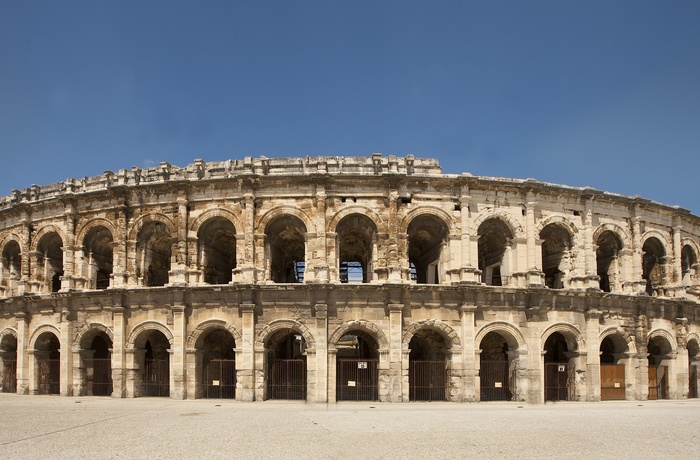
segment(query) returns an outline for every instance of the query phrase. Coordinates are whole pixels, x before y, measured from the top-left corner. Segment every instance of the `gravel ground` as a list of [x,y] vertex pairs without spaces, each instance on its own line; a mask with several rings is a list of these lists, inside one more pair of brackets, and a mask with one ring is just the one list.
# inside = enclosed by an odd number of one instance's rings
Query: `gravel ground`
[[4,395],[0,396],[0,458],[147,458],[151,459],[206,458],[325,458],[626,458],[700,458],[700,400],[585,403],[561,403],[541,405],[506,403],[454,404],[448,403],[346,403],[327,405],[314,405],[295,402],[265,402],[249,403],[221,400],[178,401],[152,398],[122,399],[87,397],[74,398]]

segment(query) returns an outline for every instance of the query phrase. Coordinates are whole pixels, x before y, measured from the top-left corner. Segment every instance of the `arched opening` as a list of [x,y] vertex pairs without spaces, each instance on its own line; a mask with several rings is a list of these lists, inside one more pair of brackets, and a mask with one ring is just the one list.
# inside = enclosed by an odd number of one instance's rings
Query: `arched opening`
[[236,235],[235,228],[230,221],[222,217],[216,217],[207,221],[198,231],[198,243],[199,265],[203,273],[203,281],[208,284],[229,284],[233,279],[233,271],[236,267]]
[[17,281],[21,279],[21,253],[20,247],[17,241],[11,240],[4,246],[0,263],[2,264],[1,268],[2,287],[4,288],[6,296],[11,296],[17,294]]
[[135,356],[137,360],[138,368],[142,370],[140,374],[141,382],[135,381],[135,396],[170,397],[170,343],[168,339],[161,331],[155,330],[150,330],[141,333],[135,345],[136,351]]
[[235,348],[235,340],[231,333],[224,329],[213,329],[205,335],[201,345],[202,373],[202,397],[207,398],[235,399],[237,377],[236,373]]
[[376,228],[374,222],[366,216],[354,214],[342,219],[338,225],[337,230],[339,278],[341,283],[366,283],[372,280],[373,264],[373,251],[376,241]]
[[63,261],[63,242],[59,235],[55,232],[51,232],[42,237],[37,246],[37,268],[36,279],[44,282],[46,288],[46,292],[58,292],[61,288],[61,278],[64,274]]
[[271,280],[277,283],[300,283],[304,282],[306,249],[306,227],[301,220],[293,216],[285,215],[274,219],[265,230],[269,262],[270,276]]
[[699,398],[698,387],[698,381],[699,375],[698,370],[698,366],[700,366],[700,346],[697,340],[689,340],[687,345],[688,355],[689,383],[689,389],[688,398]]
[[601,342],[600,349],[601,400],[625,400],[625,365],[621,362],[625,358],[624,354],[627,350],[626,340],[618,333],[606,336]]
[[411,221],[407,229],[409,266],[415,275],[415,281],[419,284],[437,284],[441,282],[444,270],[443,250],[446,244],[448,233],[446,225],[437,217],[423,215],[417,217]]
[[17,338],[11,334],[5,334],[0,341],[0,392],[5,393],[16,393],[17,389],[17,377],[16,373],[17,369]]
[[40,334],[36,341],[34,350],[36,383],[35,394],[60,394],[60,342],[57,336],[51,332],[47,331]]
[[449,380],[447,364],[448,346],[443,336],[434,330],[428,329],[420,329],[414,334],[409,343],[409,401],[447,401],[449,394],[448,384]]
[[545,277],[545,285],[552,289],[561,289],[565,287],[564,282],[565,277],[569,270],[571,263],[570,259],[571,255],[571,237],[568,231],[561,226],[556,224],[549,224],[543,228],[539,235],[542,242],[542,267]]
[[83,363],[83,389],[80,395],[97,396],[111,396],[113,390],[111,358],[112,352],[112,341],[106,333],[102,331],[97,331],[93,334],[90,334],[83,342],[87,342],[87,348],[82,348],[80,352]]
[[510,359],[513,354],[509,354],[512,350],[504,336],[497,332],[492,331],[485,335],[480,344],[480,401],[509,401],[514,399],[516,386],[516,370],[510,363],[515,361]]
[[90,288],[95,289],[105,289],[109,287],[111,283],[111,276],[113,272],[113,238],[111,232],[106,228],[101,226],[91,228],[85,237],[83,244],[83,248],[86,267],[86,276]]
[[336,375],[336,400],[341,401],[374,401],[378,400],[378,370],[379,354],[377,341],[364,331],[351,331],[342,336],[337,344]]
[[560,332],[554,332],[547,339],[544,346],[545,384],[545,401],[563,401],[575,399],[575,367],[571,359],[571,354],[565,337]]
[[279,331],[270,338],[266,347],[267,357],[267,399],[306,400],[306,358],[304,337],[298,332],[288,329]]
[[137,269],[137,277],[141,278],[144,286],[163,286],[167,284],[169,280],[169,273],[171,265],[172,245],[172,239],[169,230],[166,225],[160,222],[149,222],[140,230],[137,242],[137,253],[140,259]]
[[658,289],[665,284],[665,266],[664,262],[665,256],[665,250],[663,245],[656,237],[650,237],[644,243],[642,248],[643,256],[643,271],[642,276],[646,283],[646,291],[648,295],[655,295]]
[[648,400],[663,399],[669,399],[669,355],[672,350],[671,346],[665,338],[660,336],[650,338],[647,345],[648,359]]
[[597,273],[599,277],[599,285],[601,290],[605,292],[619,291],[619,267],[618,254],[622,247],[622,242],[617,234],[607,229],[601,233],[596,242],[597,247],[596,251]]
[[695,271],[698,266],[697,256],[693,248],[689,245],[685,245],[682,249],[681,254],[681,265],[682,281],[684,285],[690,285],[694,283],[695,279]]
[[510,269],[509,266],[509,259],[506,255],[510,241],[513,236],[507,225],[499,219],[495,218],[491,218],[483,222],[479,227],[478,232],[478,267],[482,274],[482,282],[491,286],[501,286],[507,284]]

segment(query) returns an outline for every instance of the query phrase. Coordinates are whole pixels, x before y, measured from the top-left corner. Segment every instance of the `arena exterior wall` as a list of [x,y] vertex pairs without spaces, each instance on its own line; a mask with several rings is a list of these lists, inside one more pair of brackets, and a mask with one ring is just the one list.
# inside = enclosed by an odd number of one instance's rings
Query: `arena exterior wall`
[[22,394],[109,395],[116,397],[161,396],[174,398],[299,399],[320,403],[348,400],[411,401],[456,401],[511,400],[538,403],[550,400],[652,399],[697,397],[700,336],[700,264],[700,219],[685,210],[634,197],[535,181],[443,174],[436,160],[375,154],[370,157],[249,158],[219,162],[196,161],[183,169],[164,163],[155,168],[127,170],[15,192],[0,200],[0,347],[2,391]]

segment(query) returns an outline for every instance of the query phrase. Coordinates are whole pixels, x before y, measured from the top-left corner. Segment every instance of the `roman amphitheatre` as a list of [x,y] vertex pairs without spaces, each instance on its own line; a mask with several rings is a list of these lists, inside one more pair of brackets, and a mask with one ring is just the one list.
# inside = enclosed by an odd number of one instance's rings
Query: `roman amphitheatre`
[[344,401],[516,401],[523,402],[676,399],[697,398],[700,339],[700,264],[700,218],[681,208],[592,189],[523,180],[443,173],[436,159],[374,155],[363,157],[246,158],[219,162],[197,160],[183,168],[164,163],[152,168],[134,168],[43,186],[33,186],[0,199],[0,323],[1,391],[24,395],[57,394],[63,396],[161,397],[177,399],[228,398],[241,401],[300,400],[317,403]]

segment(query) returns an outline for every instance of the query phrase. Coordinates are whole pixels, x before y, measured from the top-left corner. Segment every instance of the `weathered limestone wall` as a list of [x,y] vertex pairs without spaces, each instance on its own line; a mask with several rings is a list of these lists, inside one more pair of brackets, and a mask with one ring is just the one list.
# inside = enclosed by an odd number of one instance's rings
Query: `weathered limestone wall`
[[[483,398],[482,341],[491,331],[502,339],[513,400],[536,402],[547,400],[546,369],[554,337],[559,341],[558,363],[568,365],[571,400],[604,399],[601,365],[624,364],[624,398],[642,400],[654,395],[650,385],[650,363],[666,376],[665,397],[691,398],[700,331],[697,302],[700,294],[700,219],[686,211],[639,198],[531,181],[442,174],[436,160],[375,155],[368,157],[309,157],[301,159],[252,159],[207,163],[200,160],[182,169],[165,163],[156,168],[127,170],[16,192],[0,200],[0,347],[3,375],[16,366],[16,393],[27,394],[46,392],[55,377],[60,395],[83,395],[93,391],[95,336],[108,343],[113,397],[144,396],[148,390],[147,360],[159,353],[168,357],[168,396],[177,399],[204,396],[205,338],[214,330],[225,330],[235,343],[236,399],[258,400],[270,397],[270,365],[285,334],[300,343],[306,365],[305,396],[311,403],[336,401],[338,353],[343,336],[360,333],[372,338],[377,354],[377,393],[379,400],[397,402],[412,399],[411,368],[420,350],[410,348],[412,338],[434,330],[445,350],[445,398],[454,401],[479,401]],[[49,356],[59,356],[57,374],[47,373]]]

